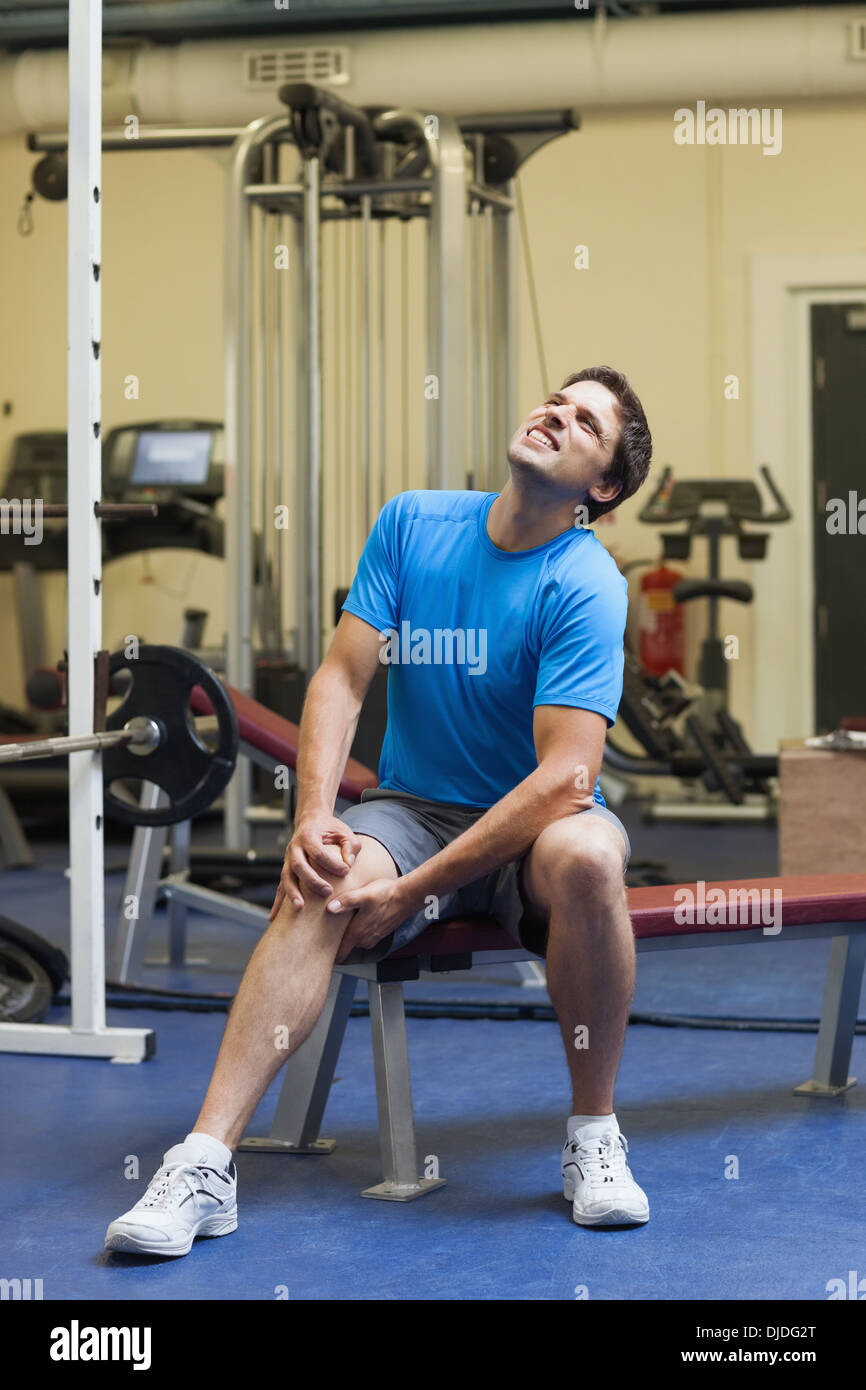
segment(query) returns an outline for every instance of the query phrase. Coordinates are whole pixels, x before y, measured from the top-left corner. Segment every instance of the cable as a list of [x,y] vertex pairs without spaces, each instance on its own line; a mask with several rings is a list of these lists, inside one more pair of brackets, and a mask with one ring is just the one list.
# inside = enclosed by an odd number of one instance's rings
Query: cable
[[401,406],[400,421],[402,488],[403,492],[409,490],[409,295],[409,267],[408,224],[401,222],[398,229],[400,236],[400,332],[401,358]]
[[141,563],[142,575],[139,581],[142,584],[152,586],[156,592],[161,593],[175,599],[183,599],[188,597],[190,586],[201,552],[196,552],[192,555],[180,590],[174,590],[164,583],[158,580],[152,566],[150,551],[141,551]]
[[[151,986],[143,987],[107,981],[105,997],[107,1007],[126,1009],[149,1009],[162,1011],[213,1012],[228,1012],[234,999],[234,994],[228,992],[202,993],[169,990]],[[53,1002],[58,1006],[69,1006],[71,1002],[69,994],[65,992],[56,995]]]
[[[629,1023],[663,1027],[680,1027],[726,1031],[772,1032],[783,1033],[791,1032],[814,1033],[819,1029],[820,1019],[784,1019],[740,1017],[721,1017],[694,1015],[642,1014],[630,1014]],[[866,1019],[860,1019],[855,1026],[855,1032],[859,1034],[866,1033]]]
[[[557,1022],[552,1004],[529,1000],[513,1001],[417,1000],[405,999],[406,1017]],[[817,1019],[687,1015],[641,1012],[629,1015],[629,1024],[658,1027],[724,1031],[791,1033],[816,1033],[821,1022]],[[117,1008],[149,1008],[163,1011],[228,1012],[235,996],[228,992],[184,992],[151,987],[141,987],[108,982],[106,986],[106,1005]],[[369,1017],[369,1005],[361,999],[352,1005],[351,1017]],[[857,1034],[866,1034],[866,1019],[858,1019],[854,1029]],[[69,1005],[69,994],[60,994],[53,1001],[58,1005]]]
[[544,349],[537,293],[529,244],[525,210],[520,181],[516,180],[515,188],[522,248],[530,296],[537,350],[542,379],[542,389],[545,393],[549,389],[550,381]]

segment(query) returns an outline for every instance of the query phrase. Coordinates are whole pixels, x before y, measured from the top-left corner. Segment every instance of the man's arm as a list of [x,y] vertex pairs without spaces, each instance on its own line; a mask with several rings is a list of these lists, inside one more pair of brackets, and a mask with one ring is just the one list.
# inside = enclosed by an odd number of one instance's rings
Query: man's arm
[[298,800],[292,837],[287,848],[280,883],[270,917],[274,918],[287,895],[297,909],[303,906],[305,889],[325,898],[332,893],[334,876],[344,877],[361,847],[361,840],[334,813],[335,801],[352,744],[364,697],[378,665],[381,646],[376,628],[351,613],[343,612],[324,660],[310,682],[302,713],[297,764]]
[[535,707],[533,729],[538,767],[443,850],[400,879],[395,887],[406,916],[422,908],[428,895],[441,896],[491,872],[523,854],[546,826],[565,816],[587,809],[593,803],[593,790],[601,763],[607,725],[604,717],[596,712],[565,706],[552,705]]
[[298,817],[319,813],[331,815],[351,748],[364,698],[378,666],[381,644],[376,628],[349,612],[343,612],[326,655],[309,685],[301,717],[297,765]]

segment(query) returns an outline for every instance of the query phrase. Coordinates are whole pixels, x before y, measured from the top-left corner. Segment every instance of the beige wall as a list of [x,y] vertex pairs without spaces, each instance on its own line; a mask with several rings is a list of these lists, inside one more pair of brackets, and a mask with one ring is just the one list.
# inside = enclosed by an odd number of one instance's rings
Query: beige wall
[[[590,362],[609,362],[629,374],[645,406],[653,434],[655,467],[668,463],[681,475],[748,476],[765,460],[751,457],[753,386],[749,356],[748,261],[753,254],[861,250],[866,246],[866,184],[855,175],[851,157],[864,135],[864,104],[853,102],[784,104],[782,152],[774,158],[753,147],[692,147],[673,144],[671,111],[587,112],[580,132],[542,150],[527,166],[522,181],[549,368],[555,378]],[[752,611],[727,603],[721,609],[722,630],[740,637],[741,659],[730,667],[733,711],[750,725],[753,681],[785,682],[785,670],[763,668],[752,646]],[[623,560],[653,552],[654,530],[637,522],[637,501],[625,505],[599,534]],[[522,299],[521,411],[543,388],[532,336],[524,281]],[[741,564],[731,541],[725,548],[725,572],[754,582],[757,604],[785,604],[786,594],[769,591],[761,564]],[[690,650],[701,639],[705,604],[689,611]],[[572,248],[580,242],[589,246],[590,270],[572,270]],[[725,400],[724,378],[731,373],[739,377],[739,400]],[[700,574],[704,547],[696,541],[691,570]],[[783,491],[787,490],[784,468],[774,468]]]
[[[866,240],[866,189],[851,160],[864,136],[861,103],[785,105],[782,154],[770,158],[755,147],[680,147],[672,141],[672,110],[586,113],[582,129],[534,155],[521,178],[551,382],[541,380],[524,273],[520,280],[520,369],[515,421],[570,370],[606,361],[628,372],[644,402],[654,435],[656,461],[685,474],[750,474],[759,462],[750,451],[751,378],[748,356],[748,265],[752,253],[862,249]],[[223,176],[220,157],[193,151],[109,154],[104,157],[103,248],[103,428],[142,418],[223,414],[222,300]],[[65,204],[33,203],[34,235],[18,236],[15,223],[34,159],[19,137],[0,141],[0,178],[7,216],[0,220],[0,294],[5,332],[0,347],[0,454],[5,462],[12,437],[20,431],[64,427],[66,407]],[[223,629],[225,574],[221,561],[176,552],[156,551],[108,566],[105,579],[105,642],[112,647],[129,631],[174,642],[187,603],[211,609],[207,641],[219,642]],[[0,635],[7,655],[0,673],[0,700],[21,704],[21,680],[10,576],[0,574]],[[748,610],[723,608],[723,628],[741,636],[742,657],[732,672],[735,712],[749,721],[754,658]],[[632,502],[598,533],[623,561],[655,550],[654,533],[637,522]],[[359,489],[350,476],[348,502],[330,451],[326,534],[341,524],[360,546]],[[412,401],[411,436],[418,451],[405,474],[394,437],[389,450],[388,491],[422,484],[423,403]],[[64,646],[64,578],[51,575],[45,583],[51,653]],[[783,604],[786,596],[766,591],[760,566],[741,566],[729,555],[727,570],[754,579],[758,603]],[[739,375],[740,400],[725,401],[722,382],[729,372]],[[124,399],[124,379],[133,372],[140,379],[140,399]],[[590,270],[573,269],[574,246],[589,247]],[[326,570],[326,593],[341,576]],[[760,676],[783,682],[784,671]]]
[[[211,155],[183,151],[105,155],[102,246],[102,395],[104,431],[127,421],[171,416],[222,417],[222,170]],[[35,159],[18,138],[0,141],[0,178],[7,214],[0,224],[0,293],[5,331],[0,349],[0,453],[5,468],[13,435],[32,430],[66,428],[66,204],[34,200],[32,236],[20,237],[15,224]],[[118,560],[106,566],[103,615],[105,645],[115,650],[126,633],[136,632],[152,641],[176,642],[186,605],[208,607],[215,616],[206,638],[221,639],[224,581],[223,563],[202,554],[159,550]],[[11,576],[0,573],[0,635],[7,657],[0,672],[0,700],[21,705],[22,680]],[[43,578],[47,620],[46,643],[52,660],[65,646],[65,576],[53,573]],[[139,400],[125,399],[124,382],[132,373],[139,378]]]

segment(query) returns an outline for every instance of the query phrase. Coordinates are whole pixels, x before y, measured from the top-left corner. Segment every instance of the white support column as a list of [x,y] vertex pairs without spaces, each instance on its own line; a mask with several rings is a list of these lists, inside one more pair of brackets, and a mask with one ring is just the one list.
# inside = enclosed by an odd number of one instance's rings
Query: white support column
[[[253,694],[252,627],[252,582],[251,407],[250,270],[250,209],[244,193],[251,133],[249,127],[235,143],[226,192],[225,308],[225,429],[226,451],[225,479],[226,651],[226,674],[230,683],[245,694]],[[224,820],[226,843],[233,848],[249,848],[249,827],[243,817],[251,794],[251,769],[247,759],[240,758],[226,792]]]
[[[501,491],[507,477],[507,448],[513,431],[517,392],[517,313],[518,295],[517,272],[516,212],[513,207],[508,211],[496,211],[493,218],[493,260],[494,324],[492,350],[494,428],[490,460],[491,470],[484,478],[483,490]],[[513,179],[504,190],[512,203],[516,204],[516,185]]]
[[465,266],[467,197],[464,146],[459,126],[452,117],[438,116],[435,136],[428,129],[429,116],[417,109],[400,107],[381,114],[374,123],[380,135],[392,128],[412,127],[427,140],[432,174],[430,212],[427,227],[427,311],[425,377],[436,377],[439,393],[427,403],[426,486],[431,489],[465,489],[467,472],[467,423]]
[[438,401],[428,403],[428,489],[465,489],[467,472],[467,430],[465,265],[466,247],[466,171],[463,140],[457,123],[450,117],[439,116],[437,140],[429,142],[432,167],[432,197],[428,231],[428,369],[438,377]]
[[[69,0],[68,389],[68,698],[70,735],[92,733],[94,709],[94,658],[101,645],[101,536],[95,507],[101,496],[101,168],[102,0]],[[105,1029],[103,808],[101,755],[94,751],[69,755],[71,964],[72,1025],[0,1024],[0,1050],[141,1060],[153,1051],[153,1032],[145,1029]]]
[[[68,359],[68,699],[70,735],[93,731],[94,658],[101,646],[101,557],[100,524],[93,507],[101,495],[101,160],[101,6],[97,0],[71,0],[69,24]],[[71,963],[72,1029],[90,1032],[104,1027],[104,887],[101,756],[95,751],[69,755]]]
[[[254,395],[251,326],[251,294],[254,281],[251,264],[251,211],[246,190],[257,148],[289,125],[287,116],[263,117],[251,123],[235,141],[226,187],[225,300],[225,404],[224,408],[226,451],[225,486],[226,531],[225,535],[226,587],[226,673],[229,683],[246,694],[254,694],[253,610],[252,425],[252,404]],[[233,848],[249,848],[251,834],[244,815],[251,798],[251,766],[247,758],[240,758],[225,794],[225,841]],[[271,364],[263,363],[262,371],[272,371]]]
[[308,509],[306,524],[309,538],[307,554],[306,597],[305,682],[307,686],[319,667],[321,658],[322,614],[321,576],[322,562],[322,483],[323,463],[321,289],[321,163],[318,155],[304,159],[303,187],[304,261],[304,312],[307,360],[305,422],[306,426],[306,457],[301,461],[307,475],[306,494]]

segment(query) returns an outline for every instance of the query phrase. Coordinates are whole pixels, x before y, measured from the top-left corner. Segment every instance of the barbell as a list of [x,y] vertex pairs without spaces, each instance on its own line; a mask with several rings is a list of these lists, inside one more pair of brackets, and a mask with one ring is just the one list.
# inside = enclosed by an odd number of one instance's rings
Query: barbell
[[[87,734],[62,736],[0,744],[0,764],[58,756],[87,750],[101,752],[105,785],[104,806],[106,814],[128,825],[166,826],[186,820],[208,808],[230,780],[236,761],[239,739],[236,713],[228,693],[214,673],[180,648],[143,644],[129,653],[118,651],[109,658],[109,679],[127,671],[131,680],[118,707],[106,718],[106,728]],[[191,715],[190,698],[194,687],[201,687],[208,697],[218,723],[215,747],[208,748],[198,735]],[[144,806],[121,787],[130,780],[152,783],[164,793],[168,803],[154,807]]]

